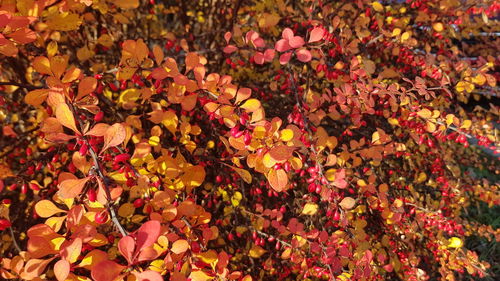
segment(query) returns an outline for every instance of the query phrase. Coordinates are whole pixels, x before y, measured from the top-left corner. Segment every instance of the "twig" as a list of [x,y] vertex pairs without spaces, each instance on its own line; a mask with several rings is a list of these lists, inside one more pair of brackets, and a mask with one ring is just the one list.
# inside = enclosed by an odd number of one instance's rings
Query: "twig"
[[15,86],[27,89],[28,90],[42,89],[44,87],[39,86],[35,86],[26,84],[19,83],[17,82],[9,81],[7,82],[0,82],[0,86],[6,85],[9,86]]
[[22,251],[16,240],[15,235],[12,228],[13,227],[9,227],[9,231],[12,239],[13,244],[18,253],[20,253]]
[[90,153],[94,163],[94,167],[97,172],[98,175],[101,179],[103,183],[105,192],[106,192],[106,196],[108,200],[106,207],[109,213],[110,213],[111,219],[122,235],[123,237],[128,235],[127,231],[125,230],[118,220],[114,209],[111,203],[112,200],[110,191],[107,182],[106,178],[103,173],[98,161],[97,155],[90,144],[88,144],[88,141],[85,137],[85,141],[89,148]]

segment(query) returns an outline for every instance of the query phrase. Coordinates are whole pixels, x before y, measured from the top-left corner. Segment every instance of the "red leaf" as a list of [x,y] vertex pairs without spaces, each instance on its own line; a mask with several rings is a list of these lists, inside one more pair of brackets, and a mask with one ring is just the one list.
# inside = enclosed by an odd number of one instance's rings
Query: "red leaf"
[[264,53],[264,58],[266,62],[271,62],[274,58],[275,54],[275,50],[273,49],[266,49],[266,51]]
[[92,279],[95,281],[111,281],[115,280],[126,267],[112,261],[107,260],[99,263],[92,268],[91,273]]
[[284,53],[281,55],[279,59],[280,63],[281,64],[283,65],[288,63],[291,57],[292,53],[290,52],[286,53]]
[[253,58],[254,58],[255,63],[260,65],[264,64],[264,54],[261,52],[256,52]]
[[150,246],[154,244],[158,238],[160,234],[161,226],[160,222],[155,220],[151,220],[143,224],[136,232],[136,247],[137,247],[136,251],[138,252],[142,250],[142,249]]
[[135,242],[134,238],[129,235],[124,237],[120,240],[118,244],[118,248],[121,254],[122,254],[129,264],[133,264],[134,260],[132,259],[134,258]]
[[305,43],[304,39],[302,37],[298,36],[295,36],[288,40],[289,45],[293,48],[298,48],[302,47]]
[[296,55],[298,60],[305,63],[305,62],[309,62],[312,58],[312,56],[309,50],[305,49],[301,49],[296,51]]
[[18,43],[23,44],[31,43],[32,42],[36,40],[36,33],[28,28],[23,28],[7,35],[9,37]]
[[226,45],[228,46],[224,47],[223,52],[229,54],[234,52],[238,50],[238,48],[236,46],[232,45]]
[[293,31],[289,28],[285,28],[282,32],[282,38],[283,38],[287,40],[291,39],[294,35]]
[[231,32],[227,32],[224,34],[224,38],[226,42],[226,44],[229,43],[230,40],[232,36],[232,33]]
[[280,52],[284,52],[291,49],[290,44],[289,46],[288,40],[284,39],[281,39],[275,43],[275,49]]
[[325,32],[323,28],[319,27],[315,27],[311,32],[310,34],[308,43],[311,43],[316,42],[322,39],[324,35]]

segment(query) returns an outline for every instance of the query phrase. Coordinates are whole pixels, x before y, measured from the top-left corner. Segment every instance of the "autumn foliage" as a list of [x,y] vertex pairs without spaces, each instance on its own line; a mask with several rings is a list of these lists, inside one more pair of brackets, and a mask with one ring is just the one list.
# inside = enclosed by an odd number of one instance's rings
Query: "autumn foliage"
[[464,244],[469,236],[499,242],[500,231],[466,216],[469,208],[482,204],[492,207],[499,205],[498,182],[472,173],[479,170],[498,176],[498,106],[487,100],[496,93],[499,74],[498,40],[493,34],[498,31],[498,1],[418,0],[396,1],[172,0],[6,0],[0,2],[0,122],[0,230],[3,236],[0,251],[0,280],[159,280],[459,280],[479,277],[494,278],[493,266]]

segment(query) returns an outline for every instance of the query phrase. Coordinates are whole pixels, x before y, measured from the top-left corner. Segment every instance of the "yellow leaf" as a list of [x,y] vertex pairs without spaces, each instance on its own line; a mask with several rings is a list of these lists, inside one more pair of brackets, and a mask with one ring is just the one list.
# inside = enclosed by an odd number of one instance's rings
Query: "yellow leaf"
[[261,108],[261,103],[259,100],[255,99],[250,99],[246,101],[245,102],[244,104],[240,106],[243,110],[244,109],[249,112],[253,112]]
[[279,23],[280,17],[279,15],[275,13],[271,14],[267,13],[263,13],[259,19],[258,22],[260,28],[269,28],[274,26]]
[[423,172],[421,172],[418,176],[416,180],[419,183],[421,183],[425,181],[426,179],[427,181],[427,175]]
[[470,128],[472,124],[471,120],[464,120],[463,123],[460,128],[464,129],[468,129]]
[[401,34],[401,29],[399,28],[395,28],[392,32],[392,37],[395,37]]
[[293,130],[289,129],[282,129],[280,133],[280,140],[287,142],[293,139],[294,135],[294,134]]
[[408,32],[404,32],[401,37],[401,41],[405,41],[409,39],[410,37],[410,33]]
[[195,281],[206,281],[214,279],[215,278],[208,275],[204,272],[202,270],[198,270],[196,271],[192,271],[189,276],[190,280]]
[[432,112],[428,109],[425,108],[423,109],[418,112],[417,113],[418,116],[425,119],[428,119],[432,117]]
[[307,215],[313,215],[317,213],[318,209],[318,205],[314,203],[306,203],[302,211],[302,214]]
[[67,212],[66,211],[61,209],[55,205],[52,201],[47,200],[43,200],[38,202],[35,206],[35,210],[37,214],[41,217],[46,218],[50,217],[57,213],[63,212]]
[[331,168],[333,169],[329,169],[325,172],[325,176],[328,181],[333,182],[335,179],[336,169]]
[[216,251],[214,250],[209,250],[209,251],[197,254],[194,256],[202,260],[204,263],[209,264],[216,263],[218,260],[218,255]]
[[265,252],[266,254],[266,250],[261,247],[254,244],[253,245],[249,252],[249,256],[253,258],[260,258]]
[[372,2],[372,6],[374,10],[378,12],[382,12],[384,9],[383,5],[379,2]]
[[444,27],[442,23],[440,22],[436,23],[433,24],[433,29],[437,32],[439,32],[443,31]]
[[472,78],[472,82],[475,84],[480,85],[480,86],[485,84],[487,80],[485,76],[483,74],[480,74],[476,75],[476,76]]
[[446,246],[449,248],[461,248],[463,246],[463,242],[460,238],[456,237],[452,237],[448,239],[449,244]]

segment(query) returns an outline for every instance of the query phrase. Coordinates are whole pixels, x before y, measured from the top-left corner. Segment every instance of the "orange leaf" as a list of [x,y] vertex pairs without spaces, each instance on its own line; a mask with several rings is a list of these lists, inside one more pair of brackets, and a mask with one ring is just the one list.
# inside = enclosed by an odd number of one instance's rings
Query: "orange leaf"
[[240,88],[237,93],[235,103],[238,103],[247,99],[251,96],[251,89],[249,88]]
[[140,273],[134,272],[135,276],[137,279],[137,281],[163,281],[163,278],[160,273],[157,272],[152,270],[147,270],[145,271]]
[[295,148],[290,146],[284,145],[280,145],[272,148],[269,152],[270,155],[273,159],[274,160],[279,163],[282,163],[286,161],[292,157],[293,152]]
[[21,44],[25,44],[30,43],[36,40],[36,33],[28,28],[21,28],[23,29],[19,29],[12,33],[8,34],[8,36],[16,42]]
[[98,136],[104,136],[107,130],[110,126],[108,124],[102,123],[97,123],[99,124],[95,124],[89,131],[85,133],[85,135]]
[[187,251],[189,247],[189,245],[188,241],[181,239],[182,240],[178,240],[173,243],[171,251],[176,254],[181,254]]
[[66,211],[59,208],[51,201],[47,200],[43,200],[38,202],[35,206],[35,210],[38,215],[43,218],[47,218],[52,216],[57,213],[63,212],[67,212]]
[[21,272],[20,277],[23,279],[27,280],[31,280],[35,278],[40,276],[45,270],[46,266],[56,257],[54,257],[46,260],[40,259],[32,259],[28,260],[24,268],[23,272]]
[[115,123],[107,129],[105,134],[104,137],[104,145],[102,149],[102,151],[104,151],[109,148],[112,147],[116,146],[122,143],[125,139],[126,135],[126,131],[125,127],[121,124],[119,123]]
[[153,48],[153,53],[155,60],[155,62],[159,65],[161,64],[164,58],[164,54],[162,48],[158,45],[154,45]]
[[271,186],[275,191],[279,192],[283,191],[286,187],[288,183],[288,177],[286,173],[283,169],[270,169],[267,175],[268,180],[271,185]]
[[91,276],[93,280],[98,281],[111,281],[115,280],[126,267],[119,264],[115,262],[107,260],[106,260],[99,263],[92,268],[91,272]]
[[339,204],[343,209],[351,209],[353,208],[355,204],[355,200],[353,198],[349,197],[345,197]]
[[72,242],[70,242],[66,245],[64,245],[66,242],[61,246],[62,250],[60,251],[61,257],[68,261],[70,263],[75,263],[78,259],[81,253],[82,247],[82,239],[78,237],[79,238],[75,238]]
[[186,64],[186,73],[190,71],[192,69],[199,64],[199,56],[195,53],[192,52],[188,53],[185,60]]
[[57,120],[64,126],[72,130],[77,133],[79,133],[79,131],[76,126],[76,122],[73,114],[66,103],[61,103],[57,105],[55,113]]
[[36,89],[38,90],[34,90],[27,93],[24,99],[27,104],[34,106],[38,106],[42,104],[46,99],[48,95],[49,90],[47,89]]
[[70,272],[70,264],[68,261],[64,260],[59,260],[54,266],[53,271],[54,269],[54,275],[55,275],[57,280],[60,281],[65,281],[68,276]]
[[61,182],[60,181],[59,187],[59,191],[58,193],[61,198],[65,199],[69,199],[77,197],[82,191],[86,183],[86,182],[91,178],[88,177],[81,179],[68,179]]
[[80,99],[94,91],[97,85],[97,79],[96,79],[93,77],[84,77],[80,82],[78,86],[78,94],[75,100],[80,100]]
[[59,79],[65,71],[68,63],[68,56],[55,56],[50,58],[50,64],[51,70],[55,78]]
[[42,74],[44,74],[51,75],[52,73],[50,66],[50,62],[48,58],[43,56],[39,56],[34,59],[32,65],[33,63],[33,68],[38,72]]

